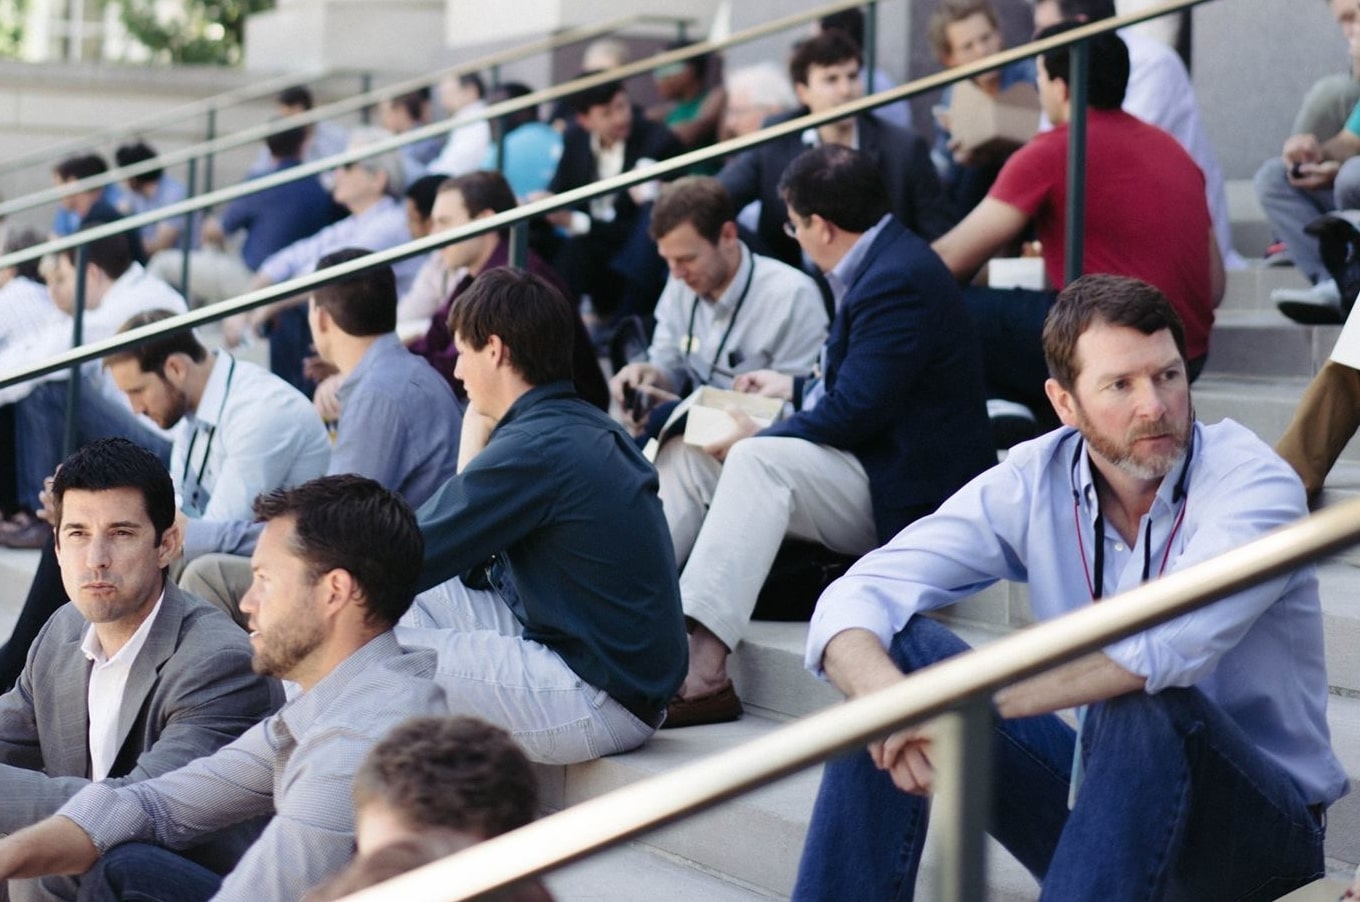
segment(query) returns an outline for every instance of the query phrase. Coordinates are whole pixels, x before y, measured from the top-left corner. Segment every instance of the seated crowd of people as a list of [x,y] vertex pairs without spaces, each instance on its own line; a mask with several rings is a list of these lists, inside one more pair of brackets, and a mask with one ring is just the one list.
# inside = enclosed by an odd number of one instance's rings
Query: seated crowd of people
[[[1045,123],[1031,140],[992,155],[964,150],[942,114],[929,141],[912,128],[907,105],[892,104],[754,146],[720,162],[564,207],[519,234],[493,229],[391,265],[371,266],[224,322],[220,347],[191,330],[163,333],[79,369],[0,389],[1,544],[41,549],[22,614],[0,657],[0,900],[331,900],[528,823],[541,812],[532,763],[566,765],[639,749],[659,730],[735,721],[744,710],[727,668],[777,571],[790,566],[815,595],[805,666],[853,699],[968,648],[929,613],[1001,580],[1027,582],[1036,619],[1052,618],[1205,560],[1308,513],[1300,472],[1240,425],[1197,420],[1189,386],[1203,368],[1231,251],[1218,173],[1178,56],[1137,34],[1089,39],[1086,276],[1065,282],[1066,152],[1074,60],[1065,47],[975,79],[983,95],[1033,83]],[[1055,898],[1271,898],[1322,874],[1325,812],[1348,788],[1330,745],[1318,578],[1304,567],[1003,690],[992,699],[998,743],[993,833]],[[532,110],[488,121],[487,104],[530,92],[465,74],[379,104],[380,127],[297,126],[273,133],[246,178],[270,175],[429,124],[434,99],[459,128],[241,198],[200,222],[178,217],[0,272],[0,372],[41,362],[68,348],[77,275],[83,279],[87,342],[165,321],[198,305],[339,266],[768,125],[835,109],[889,83],[862,68],[863,20],[853,11],[829,17],[791,50],[787,75],[769,64],[719,74],[706,56],[656,71],[657,107],[643,110],[619,80],[577,92],[545,123]],[[911,898],[924,845],[933,750],[930,725],[902,730],[827,764],[796,881],[798,900]],[[182,200],[185,186],[155,171],[67,197],[52,231],[68,233]],[[1000,50],[1000,20],[987,0],[942,0],[928,27],[941,63],[959,66]],[[1028,239],[1038,239],[1047,288],[991,288],[976,275]],[[1037,0],[1034,26],[1044,38],[1114,14],[1112,0]],[[1025,412],[1032,441],[999,441],[996,401]],[[107,171],[97,154],[58,165],[59,183]],[[292,88],[279,97],[280,118],[312,108],[310,93]],[[585,71],[619,66],[622,46],[601,41]],[[833,583],[803,559],[808,547],[843,562]],[[75,451],[63,459],[64,418],[76,388]],[[156,159],[140,141],[118,151],[119,166]],[[32,230],[10,230],[6,253],[39,244]],[[495,898],[549,899],[531,880]],[[1313,432],[1295,430],[1298,457],[1320,454]],[[1346,398],[1360,425],[1360,376]],[[267,340],[268,368],[246,358]]]

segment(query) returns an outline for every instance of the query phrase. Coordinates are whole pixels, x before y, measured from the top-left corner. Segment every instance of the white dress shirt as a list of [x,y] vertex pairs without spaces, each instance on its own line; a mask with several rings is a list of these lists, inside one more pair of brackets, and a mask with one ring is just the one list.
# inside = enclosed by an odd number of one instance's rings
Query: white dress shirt
[[116,759],[122,738],[117,734],[124,693],[132,665],[144,645],[164,599],[163,591],[151,611],[128,641],[111,657],[106,655],[94,624],[87,626],[80,650],[92,662],[87,689],[88,737],[91,765],[91,780],[98,782],[106,779]]

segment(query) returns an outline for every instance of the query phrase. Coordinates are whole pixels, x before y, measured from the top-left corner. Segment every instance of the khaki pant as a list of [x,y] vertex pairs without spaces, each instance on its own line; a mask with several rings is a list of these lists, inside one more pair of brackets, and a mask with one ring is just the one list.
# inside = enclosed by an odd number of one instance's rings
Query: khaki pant
[[1310,498],[1314,497],[1322,488],[1328,474],[1348,442],[1360,427],[1360,371],[1329,360],[1323,366],[1305,391],[1290,425],[1276,446],[1276,450],[1299,474]]

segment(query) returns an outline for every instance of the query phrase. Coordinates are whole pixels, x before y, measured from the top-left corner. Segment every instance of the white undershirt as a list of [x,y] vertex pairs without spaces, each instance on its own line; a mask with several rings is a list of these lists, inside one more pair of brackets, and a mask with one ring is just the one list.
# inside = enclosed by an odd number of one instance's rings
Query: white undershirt
[[112,658],[106,657],[94,625],[87,627],[80,649],[92,663],[87,692],[87,702],[89,725],[88,741],[91,763],[91,779],[96,782],[106,779],[119,751],[118,721],[130,669],[146,640],[164,597],[163,591],[151,612],[132,636]]

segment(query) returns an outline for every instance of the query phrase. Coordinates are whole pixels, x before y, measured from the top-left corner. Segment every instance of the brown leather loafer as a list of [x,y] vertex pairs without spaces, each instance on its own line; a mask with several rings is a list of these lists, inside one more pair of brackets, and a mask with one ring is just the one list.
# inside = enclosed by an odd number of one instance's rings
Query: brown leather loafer
[[677,696],[668,705],[666,718],[661,729],[728,722],[738,719],[743,712],[742,704],[736,693],[732,682],[729,680],[718,689],[700,696],[687,699]]

